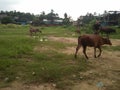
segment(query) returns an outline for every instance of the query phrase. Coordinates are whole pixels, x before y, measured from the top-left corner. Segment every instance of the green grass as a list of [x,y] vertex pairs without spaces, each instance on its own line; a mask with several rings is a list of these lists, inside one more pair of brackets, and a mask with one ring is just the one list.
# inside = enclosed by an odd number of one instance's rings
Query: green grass
[[[72,54],[69,55],[64,53],[60,52],[62,50],[66,50],[67,47],[76,47],[76,43],[70,44],[72,43],[62,43],[58,41],[52,41],[50,40],[41,42],[39,41],[39,37],[47,37],[49,40],[48,36],[65,37],[76,37],[79,35],[77,34],[73,35],[75,32],[76,28],[72,26],[68,27],[63,26],[49,27],[42,27],[41,31],[44,33],[40,34],[36,34],[37,38],[34,38],[29,35],[29,25],[25,26],[15,25],[0,25],[0,87],[8,86],[12,82],[18,80],[25,83],[39,83],[50,82],[54,82],[56,83],[58,88],[64,88],[66,84],[67,85],[71,85],[74,80],[73,75],[77,76],[79,72],[86,71],[89,67],[89,63],[85,63],[85,58],[81,57],[77,58],[79,59],[74,59],[74,55]],[[114,47],[113,45],[111,49],[110,47],[110,50],[119,50],[119,46]],[[85,31],[82,28],[82,34],[87,32],[92,33],[88,31],[90,30]],[[40,50],[34,50],[35,47],[39,47]],[[47,48],[49,49],[43,50],[41,49],[42,47]],[[114,38],[119,38],[119,33],[118,35]],[[107,47],[102,47],[104,48],[108,50],[109,50]],[[41,27],[35,27],[40,29]],[[78,77],[75,78],[78,79]]]
[[[74,34],[76,33],[74,32],[76,29],[76,28],[72,26],[68,27],[60,26],[56,26],[58,27],[46,27],[41,31],[43,31],[43,35],[46,36],[50,36],[50,35],[59,37],[63,36],[61,37],[72,37],[73,33]],[[77,35],[78,34],[74,35],[77,36]]]
[[[87,65],[85,62],[81,63],[80,64],[78,60],[75,61],[75,60],[72,54],[70,55],[69,55],[59,52],[59,50],[63,50],[67,48],[68,46],[70,47],[75,46],[75,44],[71,44],[63,43],[56,41],[45,41],[41,42],[40,43],[39,38],[34,38],[29,36],[29,26],[9,25],[0,25],[0,70],[0,87],[8,86],[11,82],[18,80],[25,83],[37,83],[52,82],[56,82],[56,83],[63,80],[63,78],[68,78],[73,74],[77,74],[78,72],[87,70]],[[71,34],[74,33],[73,27],[67,27],[69,28],[63,27],[45,27],[42,29],[43,33],[42,34],[38,34],[37,33],[38,37],[43,37],[54,36],[61,37],[59,36],[66,37],[71,37]],[[42,47],[46,47],[53,48],[49,50],[35,51],[34,49],[36,46],[40,48]],[[38,27],[36,28],[40,28],[42,27]]]
[[3,35],[0,39],[0,44],[1,42],[0,47],[0,56],[1,58],[8,57],[8,58],[11,57],[20,57],[24,55],[25,54],[30,54],[31,51],[32,53],[33,45],[35,42],[35,41],[31,39],[31,41],[29,38],[23,37],[13,36],[15,37],[11,36],[9,36],[3,37]]

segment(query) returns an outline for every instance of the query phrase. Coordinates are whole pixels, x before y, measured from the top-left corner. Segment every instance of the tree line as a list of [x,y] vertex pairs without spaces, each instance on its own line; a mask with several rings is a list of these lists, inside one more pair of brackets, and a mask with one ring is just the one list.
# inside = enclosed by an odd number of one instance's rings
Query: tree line
[[[41,25],[70,25],[74,22],[73,21],[70,16],[69,17],[67,13],[64,13],[64,18],[59,17],[59,14],[54,12],[54,11],[52,8],[50,12],[46,14],[44,11],[37,15],[36,15],[29,13],[20,12],[15,10],[13,11],[0,11],[0,23],[5,24],[11,23],[18,24],[30,24],[38,26]],[[101,21],[103,25],[107,25],[105,24],[112,25],[116,25],[120,24],[120,11],[108,11],[110,12],[104,11],[104,13],[100,15],[101,14],[97,15],[96,12],[94,14],[90,13],[87,13],[86,15],[78,17],[77,21],[76,21],[78,26],[90,23],[91,21],[96,20],[96,19]]]
[[18,24],[29,24],[27,23],[35,25],[52,24],[50,25],[57,24],[67,24],[65,25],[70,24],[70,19],[72,18],[68,17],[67,13],[64,14],[64,18],[60,18],[59,15],[60,14],[55,13],[54,10],[51,10],[50,13],[46,14],[44,11],[37,15],[36,15],[29,13],[20,12],[18,11],[19,12],[15,11],[0,11],[0,23],[5,24],[11,23]]
[[2,24],[14,23],[17,24],[24,23],[22,22],[26,23],[35,19],[35,15],[33,14],[21,12],[11,11],[0,11],[0,20]]

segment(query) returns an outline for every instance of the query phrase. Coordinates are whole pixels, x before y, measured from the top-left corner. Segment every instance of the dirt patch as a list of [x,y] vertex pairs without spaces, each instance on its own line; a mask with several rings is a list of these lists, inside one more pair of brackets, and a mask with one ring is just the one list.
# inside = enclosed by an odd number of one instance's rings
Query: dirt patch
[[46,83],[48,84],[35,85],[28,85],[17,82],[13,82],[11,86],[12,87],[1,88],[0,90],[58,90],[56,89],[55,88],[55,84],[50,84]]
[[62,42],[67,43],[77,43],[77,38],[73,38],[63,37],[55,37],[51,36],[50,38],[49,36],[49,40]]
[[77,84],[75,85],[72,90],[98,90],[98,89],[95,85],[91,85],[86,82],[81,82],[83,83]]
[[66,54],[74,54],[75,52],[75,47],[68,47],[64,50],[59,51]]
[[[89,58],[91,59],[87,61],[91,63],[90,64],[93,68],[86,72],[82,72],[79,74],[83,77],[81,78],[89,78],[82,81],[84,82],[78,83],[71,89],[74,90],[109,90],[106,88],[111,87],[113,87],[117,85],[119,83],[115,83],[120,80],[119,78],[120,72],[120,52],[118,51],[114,51],[114,54],[113,52],[103,51],[103,53],[101,57],[99,58]],[[102,82],[103,86],[102,89],[98,89],[100,88],[97,86],[99,82]],[[115,90],[113,89],[112,89],[110,90]]]
[[36,46],[34,49],[34,51],[42,52],[43,51],[52,50],[55,49],[48,46],[40,47],[41,46]]
[[120,46],[120,40],[118,39],[111,39],[112,45],[113,46]]

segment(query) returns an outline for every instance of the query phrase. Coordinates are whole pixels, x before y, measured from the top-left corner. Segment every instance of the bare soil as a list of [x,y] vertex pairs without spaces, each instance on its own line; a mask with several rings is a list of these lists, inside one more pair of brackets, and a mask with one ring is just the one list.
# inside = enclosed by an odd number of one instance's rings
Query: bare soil
[[[119,79],[120,73],[120,52],[118,51],[111,51],[103,50],[101,57],[97,58],[94,58],[93,55],[93,48],[87,48],[87,53],[90,59],[88,61],[92,67],[91,69],[85,72],[80,72],[81,80],[82,78],[81,82],[77,82],[70,88],[73,90],[120,90],[120,88],[118,87],[120,83],[120,77]],[[8,87],[0,89],[1,90],[58,90],[54,87],[56,87],[56,84],[50,84],[32,85],[26,85],[18,82],[14,82],[10,87]],[[75,38],[56,37],[49,37],[49,40],[59,41],[65,43],[76,43],[77,46],[77,39]],[[69,47],[65,49],[67,50],[61,50],[62,53],[70,54],[74,54],[76,46],[74,47]],[[113,46],[120,46],[120,40],[116,39],[112,40],[111,39]],[[79,51],[78,56],[84,56],[82,52],[82,47]],[[48,46],[41,49],[44,50],[49,50]],[[41,50],[38,46],[33,50]],[[109,45],[108,47],[110,47]]]

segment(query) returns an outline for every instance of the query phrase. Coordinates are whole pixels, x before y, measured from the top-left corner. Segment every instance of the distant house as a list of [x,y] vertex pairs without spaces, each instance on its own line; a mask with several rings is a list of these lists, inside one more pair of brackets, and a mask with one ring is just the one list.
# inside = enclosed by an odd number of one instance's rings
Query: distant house
[[64,22],[63,21],[62,19],[56,19],[55,21],[54,19],[54,24],[60,25]]
[[83,22],[84,16],[80,16],[77,21],[73,21],[73,25],[76,26],[82,26],[83,24]]
[[76,26],[77,26],[77,21],[73,21],[73,25]]
[[100,20],[103,25],[118,25],[120,22],[120,11],[108,11],[107,13],[100,16]]
[[[63,19],[57,19],[53,20],[53,25],[62,25],[63,23]],[[43,19],[43,23],[47,25],[51,25],[51,20]]]
[[0,19],[1,19],[5,17],[7,17],[7,15],[5,14],[0,14]]

